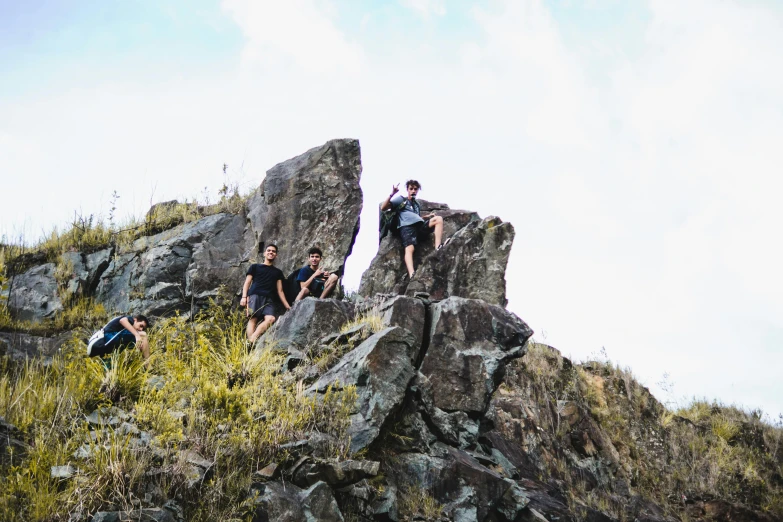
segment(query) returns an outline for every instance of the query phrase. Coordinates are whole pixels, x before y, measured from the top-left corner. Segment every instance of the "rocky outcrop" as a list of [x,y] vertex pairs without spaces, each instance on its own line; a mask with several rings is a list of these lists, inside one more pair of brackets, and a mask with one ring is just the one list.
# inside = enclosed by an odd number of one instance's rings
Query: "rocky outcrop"
[[48,358],[52,356],[68,341],[73,337],[73,333],[67,332],[49,337],[39,336],[16,332],[0,332],[0,356],[5,355],[16,360],[22,360],[37,356]]
[[32,268],[21,274],[11,278],[8,306],[15,318],[24,321],[37,322],[50,317],[63,309],[62,303],[57,292],[58,286],[54,276],[56,265],[52,263],[47,263]]
[[414,367],[420,349],[411,333],[400,327],[391,327],[375,334],[345,356],[306,391],[311,394],[323,393],[331,386],[356,385],[358,397],[355,409],[351,417],[349,432],[351,439],[351,451],[355,453],[371,444],[377,437],[386,419],[399,408],[409,384],[414,375]]
[[[141,313],[156,316],[195,312],[207,305],[210,300],[224,301],[236,298],[241,288],[249,264],[258,258],[257,252],[273,242],[279,246],[278,266],[286,273],[307,263],[307,250],[317,244],[324,252],[323,266],[335,270],[342,265],[352,249],[358,227],[362,205],[360,148],[357,140],[346,139],[330,141],[299,156],[279,164],[268,171],[261,185],[249,198],[244,210],[238,213],[217,213],[138,239],[128,246],[121,245],[91,253],[69,252],[62,255],[61,264],[73,273],[65,275],[64,287],[72,295],[93,296],[112,313]],[[63,308],[59,297],[54,262],[33,267],[14,277],[9,297],[9,308],[15,318],[37,322],[53,316]],[[176,207],[176,201],[154,206],[150,215]],[[35,261],[31,257],[24,266]]]
[[514,230],[510,223],[504,223],[497,217],[480,219],[475,212],[448,209],[448,205],[421,201],[422,213],[433,211],[444,218],[444,241],[448,241],[442,249],[435,251],[433,242],[427,241],[417,247],[414,253],[415,276],[408,282],[402,245],[398,235],[390,234],[382,240],[377,254],[362,277],[359,294],[365,297],[388,293],[409,295],[426,294],[433,300],[441,300],[453,296],[477,299],[502,306],[506,305],[505,286],[505,272],[514,236]]
[[61,255],[61,259],[65,267],[70,268],[71,274],[66,283],[66,289],[69,295],[79,295],[84,296],[93,295],[102,274],[110,264],[114,250],[113,248],[107,248],[91,253],[87,254],[80,252],[67,252]]
[[277,266],[287,274],[294,269],[307,263],[307,250],[313,246],[319,246],[324,252],[322,267],[336,272],[351,252],[359,226],[359,217],[362,207],[362,192],[359,184],[362,171],[359,142],[355,140],[332,140],[297,157],[278,164],[268,171],[262,185],[251,197],[248,203],[248,216],[251,229],[260,248],[273,243],[278,246]]

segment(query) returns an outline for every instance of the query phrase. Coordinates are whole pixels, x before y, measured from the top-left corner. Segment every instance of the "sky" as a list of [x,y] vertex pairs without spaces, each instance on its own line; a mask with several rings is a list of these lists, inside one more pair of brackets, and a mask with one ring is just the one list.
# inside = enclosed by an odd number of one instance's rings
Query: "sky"
[[511,221],[517,233],[507,271],[508,307],[536,330],[535,337],[578,361],[602,355],[629,369],[662,401],[675,407],[697,397],[764,411],[773,419],[783,412],[783,253],[779,230],[783,221],[783,146],[783,3],[772,0],[559,0],[390,0],[371,2],[327,0],[153,0],[0,1],[0,236],[30,243],[79,215],[107,217],[116,190],[117,219],[143,215],[151,203],[177,198],[215,199],[226,181],[250,192],[273,165],[335,138],[358,138],[362,148],[363,223],[343,284],[354,290],[377,249],[377,206],[396,184],[415,177],[424,187],[419,197]]

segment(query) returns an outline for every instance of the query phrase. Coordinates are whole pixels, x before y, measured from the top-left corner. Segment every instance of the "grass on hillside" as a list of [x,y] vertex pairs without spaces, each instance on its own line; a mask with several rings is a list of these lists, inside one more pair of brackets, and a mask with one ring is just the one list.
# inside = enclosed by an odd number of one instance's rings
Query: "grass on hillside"
[[[325,450],[329,456],[344,457],[348,450],[349,412],[356,400],[356,389],[331,390],[320,398],[305,397],[299,384],[278,371],[283,359],[272,350],[247,352],[243,316],[214,307],[191,323],[177,317],[160,321],[150,333],[151,356],[149,368],[143,367],[138,350],[128,350],[112,356],[109,371],[98,358],[84,358],[85,343],[75,338],[49,365],[34,359],[18,365],[5,358],[0,359],[0,415],[20,430],[17,437],[27,444],[27,451],[9,455],[0,462],[0,520],[67,520],[70,514],[132,508],[147,496],[154,505],[161,506],[166,499],[176,499],[184,509],[187,521],[244,520],[253,507],[247,498],[253,472],[269,464],[289,458],[282,444],[307,438],[312,431],[332,436]],[[130,428],[117,426],[103,430],[87,424],[86,417],[98,407],[119,406],[132,416],[128,421],[151,436],[148,447],[138,447]],[[194,485],[188,485],[188,466],[179,450],[192,450],[213,463],[208,474]],[[67,480],[50,477],[51,466],[73,465],[76,474]],[[91,453],[86,459],[75,456],[77,450]]]
[[[783,520],[783,418],[774,423],[764,422],[762,413],[702,400],[694,400],[688,405],[671,410],[663,406],[635,379],[630,370],[618,367],[607,361],[591,361],[575,366],[546,345],[531,342],[522,363],[525,375],[532,380],[531,398],[538,402],[544,421],[555,439],[569,436],[567,423],[561,417],[563,401],[573,401],[584,405],[593,419],[608,436],[620,455],[620,475],[625,476],[633,490],[651,498],[674,514],[682,516],[683,498],[719,498],[757,507]],[[577,477],[569,476],[567,463],[558,461],[549,473],[571,484],[575,503],[596,508],[620,518],[625,514],[608,490],[587,488]]]

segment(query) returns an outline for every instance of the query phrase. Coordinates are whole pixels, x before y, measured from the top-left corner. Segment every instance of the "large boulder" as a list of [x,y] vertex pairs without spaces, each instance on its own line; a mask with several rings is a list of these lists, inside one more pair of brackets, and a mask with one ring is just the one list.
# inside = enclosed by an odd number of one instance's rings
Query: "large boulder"
[[277,165],[269,170],[261,186],[251,197],[248,204],[248,218],[260,252],[267,245],[273,243],[278,246],[277,266],[286,274],[307,263],[307,250],[316,245],[323,250],[323,267],[332,271],[343,265],[352,248],[359,226],[359,218],[362,206],[360,145],[357,139],[333,140]]
[[258,346],[274,345],[275,349],[288,352],[290,356],[317,355],[318,342],[330,334],[338,332],[343,325],[353,319],[355,314],[352,303],[330,299],[324,299],[306,298],[294,304],[291,310],[281,317],[271,332],[275,342],[270,343],[264,338],[259,339]]
[[307,390],[308,394],[323,393],[331,386],[343,387],[354,384],[358,395],[356,404],[351,416],[351,425],[348,432],[351,438],[351,452],[355,453],[371,444],[377,437],[386,419],[400,408],[408,386],[415,373],[414,365],[420,349],[411,333],[402,327],[389,327],[375,334],[346,355]]
[[505,372],[505,362],[524,355],[525,343],[533,332],[527,325],[512,313],[500,307],[478,300],[451,297],[432,305],[428,348],[421,365],[415,387],[429,420],[442,438],[451,444],[461,447],[465,447],[475,442],[479,427],[477,419],[484,413]]
[[[388,234],[381,242],[376,256],[362,276],[359,291],[360,296],[371,297],[378,293],[383,294],[392,293],[397,294],[404,293],[407,273],[404,263],[404,253],[401,241],[398,234]],[[419,200],[422,214],[434,212],[444,218],[444,241],[472,222],[480,219],[475,212],[455,209],[450,209],[448,205]],[[434,240],[427,240],[418,245],[414,253],[414,266],[420,266],[426,258],[434,253]]]
[[8,302],[8,307],[14,317],[19,320],[37,322],[52,316],[63,309],[62,303],[58,294],[58,285],[54,275],[56,267],[55,263],[48,263],[36,266],[19,275],[14,276],[11,281]]

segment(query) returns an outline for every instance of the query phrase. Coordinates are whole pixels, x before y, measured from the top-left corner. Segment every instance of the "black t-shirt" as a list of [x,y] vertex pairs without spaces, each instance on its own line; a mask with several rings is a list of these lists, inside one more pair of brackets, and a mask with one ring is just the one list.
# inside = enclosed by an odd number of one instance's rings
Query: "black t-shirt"
[[104,333],[106,344],[130,344],[135,342],[135,336],[122,325],[120,321],[123,317],[126,318],[131,325],[135,325],[135,319],[131,316],[120,316],[111,320],[104,328]]
[[247,295],[258,295],[266,297],[272,297],[277,295],[277,281],[284,281],[285,277],[282,271],[276,267],[264,264],[252,264],[246,274],[252,276],[252,284]]

